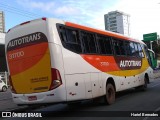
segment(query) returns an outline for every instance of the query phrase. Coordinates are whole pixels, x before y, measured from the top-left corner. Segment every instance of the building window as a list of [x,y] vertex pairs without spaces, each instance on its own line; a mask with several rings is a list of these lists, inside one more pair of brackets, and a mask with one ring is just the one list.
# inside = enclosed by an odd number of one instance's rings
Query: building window
[[112,31],[117,31],[117,27],[113,27],[109,29]]
[[110,27],[116,27],[118,25],[116,24],[110,24]]
[[116,17],[112,17],[108,19],[111,21],[112,20],[116,20]]
[[116,23],[116,20],[112,21],[110,21],[110,24],[112,24]]

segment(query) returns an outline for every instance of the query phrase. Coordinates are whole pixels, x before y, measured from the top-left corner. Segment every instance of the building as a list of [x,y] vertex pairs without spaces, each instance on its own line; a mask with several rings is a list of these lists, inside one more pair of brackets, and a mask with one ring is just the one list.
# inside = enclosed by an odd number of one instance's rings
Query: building
[[0,44],[5,44],[5,33],[0,33]]
[[120,11],[113,11],[109,12],[110,13],[104,15],[105,26],[105,30],[106,30],[122,34],[128,36],[130,36],[130,15],[127,14]]
[[5,19],[4,15],[4,12],[2,11],[0,11],[0,33],[4,33],[5,31],[5,22],[4,17]]

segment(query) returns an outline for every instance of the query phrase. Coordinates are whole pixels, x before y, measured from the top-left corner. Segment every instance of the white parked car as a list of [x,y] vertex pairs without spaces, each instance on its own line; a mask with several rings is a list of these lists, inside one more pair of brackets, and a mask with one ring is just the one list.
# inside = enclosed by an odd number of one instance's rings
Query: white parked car
[[8,88],[6,84],[1,80],[0,81],[0,91],[4,91],[3,92],[7,91],[7,87]]

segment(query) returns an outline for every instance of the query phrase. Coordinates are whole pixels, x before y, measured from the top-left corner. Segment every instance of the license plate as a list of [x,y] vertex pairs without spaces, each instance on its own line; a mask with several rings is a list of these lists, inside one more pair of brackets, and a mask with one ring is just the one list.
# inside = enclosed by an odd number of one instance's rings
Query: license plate
[[31,101],[37,100],[37,96],[28,96],[28,100]]

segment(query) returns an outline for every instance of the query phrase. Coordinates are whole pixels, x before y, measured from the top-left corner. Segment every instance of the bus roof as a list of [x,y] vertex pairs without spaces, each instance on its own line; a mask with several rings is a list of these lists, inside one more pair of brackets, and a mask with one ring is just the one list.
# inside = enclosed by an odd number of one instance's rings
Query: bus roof
[[[120,39],[129,40],[127,41],[132,41],[144,44],[146,44],[142,42],[144,41],[142,41],[128,37],[118,33],[116,33],[109,31],[102,30],[93,28],[86,26],[81,25],[74,23],[66,21],[66,23],[64,20],[65,25],[71,27],[78,28],[83,30],[87,30],[88,31],[97,33],[110,36],[115,37]],[[41,18],[33,20],[27,21],[13,27],[14,28],[9,29],[7,33],[12,29],[16,28],[17,27],[31,22],[39,20],[43,20],[46,21],[47,19],[51,19],[50,18],[46,18],[44,17],[42,18]],[[59,19],[52,18],[53,19],[57,20]]]
[[40,18],[28,21],[21,23],[11,28],[7,31],[7,33],[11,31],[13,29],[17,27],[21,26],[25,24],[29,24],[28,23],[40,20],[42,20],[46,21],[47,18],[43,17],[44,18]]

